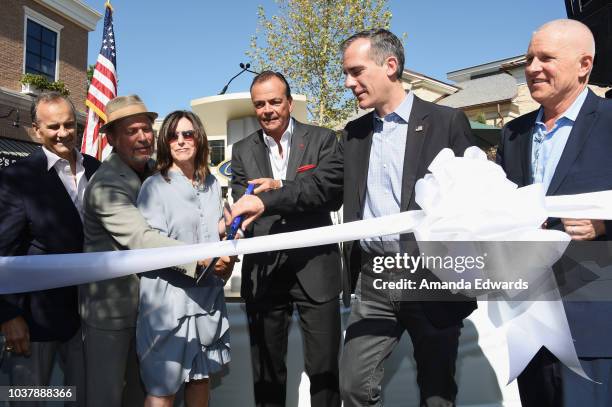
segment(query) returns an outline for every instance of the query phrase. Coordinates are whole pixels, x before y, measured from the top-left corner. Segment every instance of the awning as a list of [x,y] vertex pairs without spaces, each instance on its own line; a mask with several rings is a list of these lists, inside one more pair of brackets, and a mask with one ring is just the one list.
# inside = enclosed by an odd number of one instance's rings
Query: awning
[[486,149],[498,145],[500,140],[501,134],[501,128],[493,126],[470,120],[470,125],[472,132],[475,137],[475,141],[477,146],[481,148]]
[[4,138],[0,138],[0,168],[5,167],[13,163],[18,159],[26,157],[33,152],[40,148],[40,144],[24,141]]

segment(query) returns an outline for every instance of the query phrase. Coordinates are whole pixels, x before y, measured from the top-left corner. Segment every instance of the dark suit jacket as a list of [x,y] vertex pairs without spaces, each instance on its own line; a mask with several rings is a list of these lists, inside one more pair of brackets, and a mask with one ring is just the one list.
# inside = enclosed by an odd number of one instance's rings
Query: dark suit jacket
[[[259,299],[264,296],[272,273],[284,265],[289,265],[309,297],[316,302],[325,302],[339,295],[340,287],[340,258],[338,244],[281,251],[268,252],[245,255],[242,266],[242,279],[241,296],[248,301]],[[333,183],[321,182],[307,192],[307,198],[302,194],[271,194],[265,194],[264,203],[272,195],[282,198],[276,201],[276,214],[262,216],[253,223],[246,232],[248,236],[263,236],[331,225],[330,211],[339,208],[341,187],[337,181]],[[303,124],[294,119],[294,128],[291,143],[286,180],[283,185],[289,185],[303,178],[311,177],[319,163],[334,154],[336,143],[336,138],[333,132],[327,129]],[[268,150],[263,140],[263,132],[259,130],[234,145],[232,149],[232,179],[231,184],[233,199],[237,201],[244,193],[248,180],[262,177],[273,178]],[[308,209],[304,210],[297,202],[307,200]],[[297,172],[299,168],[311,165],[316,167]]]
[[[47,159],[43,151],[39,149],[27,157],[0,171],[0,256],[38,255],[43,254],[78,253],[83,250],[83,229],[80,216],[62,182],[54,169],[47,170]],[[77,303],[77,289],[73,286],[34,292],[1,296],[0,301],[0,322],[4,322],[20,315],[25,319],[29,327],[31,341],[39,341],[66,340],[72,337],[80,325]],[[95,158],[84,155],[85,176],[89,179],[100,164]]]
[[[344,223],[362,219],[367,179],[369,156],[373,131],[373,114],[370,113],[347,124],[341,141],[335,154],[324,156],[310,175],[286,182],[281,189],[263,193],[259,196],[265,204],[265,214],[278,214],[290,207],[297,214],[316,208],[328,202],[336,202],[338,193],[343,194],[344,206]],[[463,113],[457,110],[429,103],[415,97],[411,113],[405,153],[401,211],[419,209],[414,200],[414,186],[417,180],[425,175],[429,164],[442,148],[448,147],[453,149],[456,155],[463,155],[464,150],[472,144],[472,136],[468,121]],[[476,306],[474,301],[453,302],[428,302],[423,304],[426,313],[433,324],[442,327],[455,324],[471,313]],[[344,242],[345,271],[342,275],[343,302],[348,306],[350,302],[350,294],[354,290],[361,263],[361,252],[358,242]],[[414,241],[413,234],[401,236],[402,241]]]
[[[567,195],[608,190],[612,190],[612,101],[598,97],[590,90],[574,124],[546,194],[550,195]],[[578,355],[586,357],[612,357],[612,304],[604,302],[587,303],[565,302],[564,304]],[[503,129],[496,160],[505,170],[509,180],[521,187],[532,183],[531,160],[532,137],[537,114],[537,110],[510,121]],[[550,218],[547,223],[549,228],[563,230],[563,226],[559,219]],[[612,222],[606,221],[606,235],[599,239],[609,240],[612,235]]]
[[[461,111],[424,101],[415,96],[409,119],[404,161],[400,210],[403,211],[420,209],[415,201],[414,188],[416,181],[424,176],[430,163],[441,150],[447,147],[453,149],[455,155],[462,156],[466,148],[472,145],[472,135],[468,120]],[[340,155],[344,160],[344,223],[362,219],[367,185],[369,159],[373,133],[373,112],[347,123],[339,148]],[[452,325],[469,315],[475,308],[475,301],[467,302],[424,302],[423,307],[432,324],[442,327]],[[348,303],[348,294],[353,290],[360,270],[362,253],[359,242],[349,242],[345,244],[345,257],[348,267],[343,279],[344,302]],[[401,241],[414,241],[414,234],[400,236]]]

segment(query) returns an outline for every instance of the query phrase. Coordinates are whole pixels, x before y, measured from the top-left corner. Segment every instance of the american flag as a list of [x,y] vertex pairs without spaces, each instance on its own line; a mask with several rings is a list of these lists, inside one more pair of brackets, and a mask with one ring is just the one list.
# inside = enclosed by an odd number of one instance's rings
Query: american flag
[[108,0],[105,4],[105,13],[102,44],[94,70],[93,77],[88,90],[87,99],[85,103],[88,109],[87,120],[82,141],[81,152],[88,154],[102,160],[109,154],[112,148],[107,142],[106,137],[99,132],[100,127],[106,122],[106,116],[104,112],[106,104],[117,95],[116,54],[116,48],[112,17],[113,9]]

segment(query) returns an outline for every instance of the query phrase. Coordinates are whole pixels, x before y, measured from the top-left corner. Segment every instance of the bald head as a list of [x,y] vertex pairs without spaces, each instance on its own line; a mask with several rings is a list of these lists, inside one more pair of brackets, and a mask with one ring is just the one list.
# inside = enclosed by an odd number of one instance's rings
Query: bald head
[[591,30],[584,24],[576,20],[566,19],[558,19],[544,24],[535,31],[532,37],[534,37],[539,33],[549,33],[558,37],[567,44],[572,46],[577,52],[594,57],[595,53],[595,41]]
[[562,19],[546,23],[533,33],[526,56],[526,65],[525,72],[529,89],[532,97],[544,107],[545,118],[556,118],[569,108],[586,86],[593,64],[595,49],[593,35],[587,26],[575,20]]

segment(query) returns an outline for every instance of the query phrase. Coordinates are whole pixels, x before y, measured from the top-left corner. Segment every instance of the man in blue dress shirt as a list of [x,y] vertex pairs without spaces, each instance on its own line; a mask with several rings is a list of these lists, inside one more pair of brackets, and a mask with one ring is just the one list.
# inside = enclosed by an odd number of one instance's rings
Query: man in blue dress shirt
[[[600,98],[586,87],[592,67],[595,50],[593,35],[585,24],[572,20],[557,20],[541,26],[533,35],[527,52],[526,79],[532,98],[542,105],[539,109],[515,119],[504,127],[496,161],[505,169],[508,178],[519,186],[542,182],[547,195],[567,195],[612,189],[612,101]],[[545,348],[541,348],[517,380],[523,406],[612,406],[612,394],[609,384],[612,367],[612,305],[608,302],[574,302],[564,301],[564,305],[577,353],[586,372],[600,384],[586,380],[567,369]],[[609,240],[612,224],[608,221],[585,219],[548,219],[544,227],[564,230],[575,241]],[[602,280],[590,282],[600,285]]]
[[[468,119],[461,111],[424,101],[404,90],[402,83],[404,55],[402,42],[392,33],[383,29],[373,29],[358,33],[344,41],[342,48],[346,87],[351,89],[361,108],[373,111],[347,124],[336,154],[322,161],[310,176],[285,185],[279,189],[241,198],[232,209],[232,216],[247,214],[244,226],[259,216],[277,212],[284,202],[290,201],[297,212],[318,205],[328,189],[338,183],[343,184],[344,222],[373,218],[419,208],[415,200],[414,187],[417,180],[425,176],[429,164],[443,148],[450,148],[460,157],[473,142]],[[393,290],[375,290],[371,284],[363,282],[361,276],[372,276],[373,256],[382,255],[394,256],[415,247],[414,234],[406,234],[344,243],[346,265],[342,283],[343,301],[348,307],[353,290],[356,294],[351,309],[340,367],[340,388],[344,407],[363,406],[381,406],[384,364],[406,330],[411,337],[417,368],[417,380],[420,390],[420,405],[430,407],[445,407],[454,405],[457,389],[454,377],[459,335],[463,319],[475,309],[475,302],[457,298],[448,292],[440,293],[446,301],[408,301]],[[417,278],[433,278],[427,270],[417,270]]]

